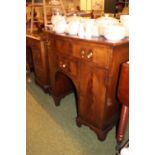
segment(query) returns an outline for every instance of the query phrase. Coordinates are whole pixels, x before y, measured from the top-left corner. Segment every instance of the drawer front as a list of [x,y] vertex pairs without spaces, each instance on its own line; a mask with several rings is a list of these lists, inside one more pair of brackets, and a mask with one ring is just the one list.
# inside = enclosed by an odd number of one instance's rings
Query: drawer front
[[73,53],[72,52],[72,45],[70,41],[66,39],[56,39],[55,41],[55,45],[58,52],[69,54]]
[[108,47],[99,45],[97,46],[90,44],[92,45],[88,44],[82,43],[78,43],[74,45],[73,50],[73,56],[80,58],[84,60],[92,62],[97,64],[103,67],[108,68],[109,68],[110,57],[111,53],[111,49]]
[[66,58],[67,57],[58,56],[58,65],[59,69],[66,73],[67,74],[74,77],[77,77],[78,73],[78,62],[74,60]]

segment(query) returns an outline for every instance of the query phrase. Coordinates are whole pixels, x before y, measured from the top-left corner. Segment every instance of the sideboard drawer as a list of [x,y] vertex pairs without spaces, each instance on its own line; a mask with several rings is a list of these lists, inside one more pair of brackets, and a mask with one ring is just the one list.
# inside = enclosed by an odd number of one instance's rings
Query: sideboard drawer
[[56,50],[57,48],[58,52],[65,53],[69,54],[72,53],[72,45],[68,39],[57,39],[55,42]]
[[67,74],[71,76],[76,77],[78,74],[78,62],[75,60],[69,59],[65,57],[59,56],[58,59],[58,63],[59,69],[66,73]]
[[109,68],[110,57],[111,53],[110,50],[112,50],[108,47],[104,46],[97,46],[90,44],[78,43],[74,45],[73,50],[73,56],[83,59],[87,61],[89,61],[97,64],[106,68]]

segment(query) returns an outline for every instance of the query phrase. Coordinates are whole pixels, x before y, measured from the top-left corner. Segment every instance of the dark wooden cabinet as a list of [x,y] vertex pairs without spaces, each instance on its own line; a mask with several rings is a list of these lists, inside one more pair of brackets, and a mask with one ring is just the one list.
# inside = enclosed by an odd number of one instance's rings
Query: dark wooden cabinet
[[122,12],[122,11],[124,7],[128,7],[129,5],[129,0],[105,0],[104,3],[104,12],[107,13],[117,13]]
[[58,105],[63,97],[69,93],[74,91],[76,95],[77,107],[77,115],[76,122],[79,127],[83,124],[89,126],[97,135],[100,140],[104,140],[109,130],[117,123],[119,116],[120,111],[119,104],[116,98],[116,89],[118,80],[120,64],[129,60],[129,43],[127,38],[123,40],[115,43],[109,42],[103,38],[93,39],[88,40],[84,39],[80,39],[74,36],[60,35],[54,33],[46,32],[48,43],[48,53],[50,81],[50,85],[51,93],[55,101],[55,104]]
[[49,86],[49,76],[48,63],[47,54],[46,41],[44,40],[40,37],[36,37],[28,35],[26,37],[26,43],[28,48],[31,49],[32,53],[33,62],[34,66],[35,80],[37,84],[43,88],[45,92],[48,92]]

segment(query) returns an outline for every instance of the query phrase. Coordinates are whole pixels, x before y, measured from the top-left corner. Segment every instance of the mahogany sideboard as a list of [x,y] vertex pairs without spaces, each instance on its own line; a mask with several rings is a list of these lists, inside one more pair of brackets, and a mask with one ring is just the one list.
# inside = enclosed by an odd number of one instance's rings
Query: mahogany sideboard
[[88,39],[81,39],[76,36],[71,36],[63,34],[58,34],[51,32],[45,32],[47,38],[49,67],[50,81],[50,85],[51,93],[54,99],[56,105],[59,105],[62,98],[69,93],[74,90],[76,95],[77,113],[76,122],[79,127],[83,124],[89,127],[96,133],[99,140],[104,140],[108,132],[113,126],[117,124],[120,112],[120,106],[117,100],[116,95],[116,89],[118,81],[119,72],[120,64],[129,60],[129,43],[128,38],[114,43],[106,40],[102,37],[97,39],[98,38]]
[[35,77],[35,82],[46,92],[48,92],[49,86],[49,76],[48,61],[47,54],[46,41],[43,36],[44,35],[31,36],[33,35],[26,35],[26,48],[29,52],[31,49],[33,62]]

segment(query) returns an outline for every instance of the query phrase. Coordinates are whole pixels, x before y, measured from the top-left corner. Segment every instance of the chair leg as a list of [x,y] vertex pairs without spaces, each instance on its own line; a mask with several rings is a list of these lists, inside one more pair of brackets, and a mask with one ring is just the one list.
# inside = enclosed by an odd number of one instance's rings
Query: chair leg
[[117,141],[117,144],[121,144],[122,140],[123,142],[125,131],[127,126],[129,115],[129,107],[124,105],[122,107],[121,113],[120,120],[117,133],[116,137]]

